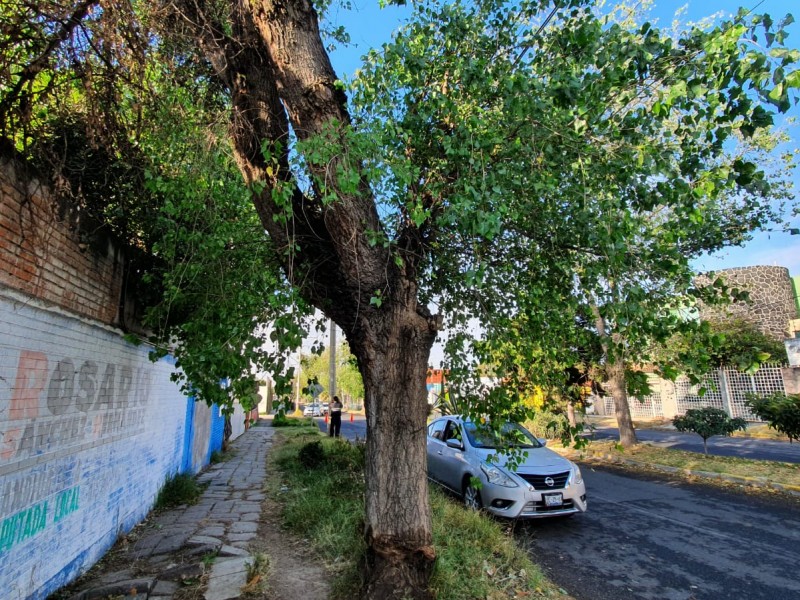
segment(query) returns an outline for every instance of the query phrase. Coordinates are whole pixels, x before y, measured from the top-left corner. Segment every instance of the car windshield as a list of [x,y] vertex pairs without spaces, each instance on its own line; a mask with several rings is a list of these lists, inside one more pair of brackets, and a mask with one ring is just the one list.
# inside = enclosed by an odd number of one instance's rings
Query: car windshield
[[494,431],[487,426],[479,426],[472,422],[467,422],[463,424],[470,443],[473,447],[480,448],[493,449],[499,446],[514,448],[537,448],[542,446],[540,442],[533,435],[520,425],[513,423],[508,423],[504,424],[499,433]]

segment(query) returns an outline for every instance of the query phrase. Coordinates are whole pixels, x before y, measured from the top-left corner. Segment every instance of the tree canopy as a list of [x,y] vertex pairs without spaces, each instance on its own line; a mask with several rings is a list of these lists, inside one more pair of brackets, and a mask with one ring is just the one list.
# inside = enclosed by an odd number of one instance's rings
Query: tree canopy
[[[694,287],[691,258],[744,240],[749,232],[773,221],[776,205],[789,196],[784,179],[794,166],[789,156],[776,172],[762,169],[764,156],[774,148],[772,111],[789,106],[789,90],[798,84],[797,51],[778,47],[764,55],[759,44],[782,43],[790,16],[780,23],[741,11],[735,21],[673,35],[644,22],[620,25],[578,2],[556,7],[551,28],[539,29],[546,13],[543,3],[523,3],[514,11],[503,3],[423,3],[393,43],[369,55],[355,85],[358,125],[380,144],[374,167],[383,173],[381,195],[397,227],[416,222],[431,246],[432,263],[421,275],[426,301],[437,301],[449,330],[464,332],[452,338],[453,387],[460,374],[471,379],[475,390],[479,363],[493,363],[504,376],[525,378],[507,387],[510,397],[496,405],[515,414],[520,385],[539,385],[552,378],[553,366],[581,362],[583,350],[603,345],[595,363],[613,366],[650,361],[649,348],[693,324],[682,315],[701,297],[710,302],[713,290]],[[483,324],[482,338],[471,354],[462,351],[473,321]]]

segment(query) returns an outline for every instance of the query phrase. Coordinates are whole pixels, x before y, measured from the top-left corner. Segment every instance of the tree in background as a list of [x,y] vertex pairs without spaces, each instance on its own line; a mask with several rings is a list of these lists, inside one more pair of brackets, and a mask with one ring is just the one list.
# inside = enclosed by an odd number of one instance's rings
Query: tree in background
[[731,418],[724,410],[710,407],[695,409],[690,409],[686,411],[685,415],[673,418],[673,424],[677,430],[683,432],[687,431],[695,433],[702,437],[704,445],[704,453],[708,456],[707,445],[708,438],[719,435],[728,436],[738,430],[746,430],[747,422],[741,418]]
[[789,394],[775,393],[768,396],[760,397],[751,395],[746,402],[749,409],[760,419],[768,423],[770,427],[789,437],[790,443],[794,440],[800,440],[800,394]]
[[709,330],[712,335],[717,336],[719,343],[711,346],[709,353],[711,364],[716,367],[729,366],[734,366],[743,371],[748,372],[755,371],[762,362],[786,363],[786,349],[784,344],[759,330],[753,323],[741,318],[709,320]]
[[[100,213],[161,265],[170,334],[176,332],[189,382],[204,369],[250,383],[239,354],[279,369],[301,338],[301,321],[315,306],[343,330],[363,379],[367,418],[364,595],[371,598],[425,598],[434,558],[425,472],[426,374],[431,345],[444,323],[453,333],[448,342],[453,385],[479,390],[477,365],[494,362],[509,384],[490,389],[477,412],[492,414],[491,424],[520,416],[516,366],[534,383],[549,357],[568,365],[581,341],[577,320],[589,318],[602,342],[608,376],[620,390],[620,369],[650,337],[659,337],[669,313],[663,302],[689,287],[688,260],[697,253],[740,242],[746,232],[771,220],[770,203],[781,191],[747,151],[731,153],[772,127],[773,113],[789,107],[789,90],[798,86],[797,53],[784,47],[783,25],[749,13],[703,30],[695,27],[676,38],[646,24],[612,23],[588,0],[419,2],[407,23],[380,51],[370,52],[350,89],[333,72],[320,28],[320,5],[304,1],[177,0],[170,3],[77,0],[2,5],[0,133],[31,161],[61,135],[65,118],[113,164],[128,169],[131,193],[91,196]],[[229,191],[219,170],[180,179],[189,166],[180,144],[158,143],[143,151],[141,132],[160,138],[149,97],[154,88],[160,100],[186,93],[208,112],[186,120],[187,141],[200,149],[205,128],[229,117],[228,146],[218,145],[220,166],[236,162],[254,209],[233,210],[239,200],[187,192],[199,176],[202,190]],[[173,230],[195,241],[164,261],[158,222],[174,208],[174,197],[187,198],[194,211],[176,216]],[[277,350],[262,358],[261,319],[272,323]],[[176,314],[171,309],[185,284],[198,304]],[[69,182],[58,160],[44,161],[58,184]],[[232,303],[211,278],[229,274],[242,280],[225,286]],[[474,322],[481,323],[485,336],[475,345]],[[143,179],[150,194],[133,203]],[[519,351],[504,355],[497,350],[511,341]],[[253,237],[240,240],[235,222]],[[222,268],[231,250],[235,268]],[[216,299],[228,310],[205,306]],[[256,215],[261,227],[246,227]]]
[[664,366],[664,370],[674,376],[680,373],[688,375],[693,382],[697,382],[704,373],[711,369],[727,367],[733,367],[747,373],[755,373],[763,362],[783,363],[786,359],[786,352],[784,344],[759,330],[753,323],[741,318],[699,320],[692,327],[681,333],[675,335],[666,342],[662,348],[654,350],[654,356]]
[[[341,398],[348,397],[358,403],[362,403],[364,396],[364,386],[354,358],[345,342],[337,347],[336,354],[337,367],[336,372],[336,385],[337,393]],[[330,348],[326,348],[321,353],[308,355],[301,358],[302,367],[301,372],[306,380],[318,382],[326,390],[330,390]]]

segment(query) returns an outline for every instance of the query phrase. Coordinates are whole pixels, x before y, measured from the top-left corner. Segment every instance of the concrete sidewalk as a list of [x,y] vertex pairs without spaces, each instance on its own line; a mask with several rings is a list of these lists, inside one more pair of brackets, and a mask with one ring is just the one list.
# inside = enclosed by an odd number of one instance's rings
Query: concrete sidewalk
[[[248,551],[251,542],[256,538],[261,514],[261,503],[265,498],[263,488],[266,476],[266,457],[275,430],[262,420],[232,443],[228,460],[211,466],[198,477],[198,482],[209,484],[197,504],[161,512],[133,530],[127,537],[128,544],[118,543],[101,563],[91,571],[92,577],[80,583],[80,591],[71,596],[69,600],[88,600],[118,596],[139,600],[171,600],[180,588],[198,584],[202,576],[208,575],[208,586],[204,595],[206,600],[227,600],[237,598],[242,594],[241,588],[246,584],[248,567],[254,560]],[[107,561],[110,568],[102,565]]]

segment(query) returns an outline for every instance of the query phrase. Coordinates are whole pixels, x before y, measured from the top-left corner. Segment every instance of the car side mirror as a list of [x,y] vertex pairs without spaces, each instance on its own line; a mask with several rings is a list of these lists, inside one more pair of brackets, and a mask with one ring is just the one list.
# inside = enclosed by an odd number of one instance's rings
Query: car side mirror
[[454,438],[451,438],[446,441],[446,445],[449,447],[457,449],[463,449],[463,444],[458,439]]
[[536,438],[543,447],[547,445],[547,440],[544,438]]

